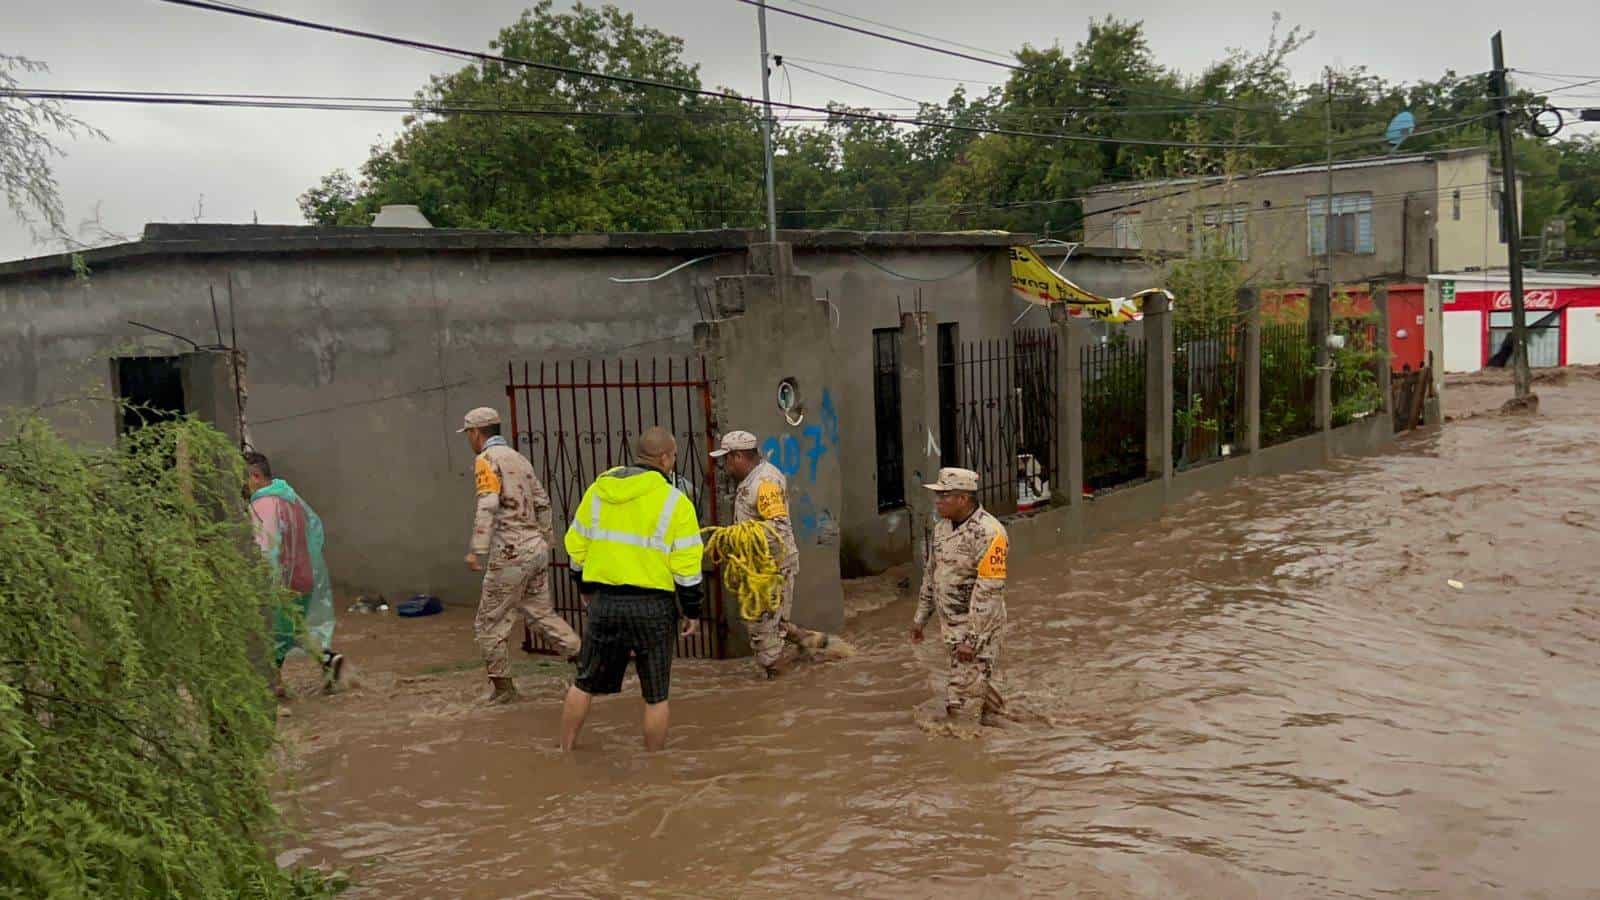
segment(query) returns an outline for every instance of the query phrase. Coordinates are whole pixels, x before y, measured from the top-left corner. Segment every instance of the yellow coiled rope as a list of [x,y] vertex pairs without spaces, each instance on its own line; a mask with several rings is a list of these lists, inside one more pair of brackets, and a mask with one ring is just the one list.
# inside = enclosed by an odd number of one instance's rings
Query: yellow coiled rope
[[710,562],[720,566],[723,588],[738,599],[741,617],[748,621],[754,621],[780,608],[783,578],[771,549],[772,534],[764,522],[749,520],[729,526],[704,528],[705,553]]

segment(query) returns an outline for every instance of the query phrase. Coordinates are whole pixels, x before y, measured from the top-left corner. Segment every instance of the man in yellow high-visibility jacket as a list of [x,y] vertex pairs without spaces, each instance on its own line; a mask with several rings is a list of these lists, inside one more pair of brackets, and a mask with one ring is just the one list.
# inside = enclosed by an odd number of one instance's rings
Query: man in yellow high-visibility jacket
[[588,714],[593,694],[619,694],[630,657],[634,660],[645,704],[643,719],[645,749],[658,750],[665,746],[669,720],[668,694],[676,638],[696,634],[701,613],[703,548],[694,502],[674,485],[677,443],[667,430],[654,426],[643,433],[635,450],[636,464],[607,471],[593,482],[576,508],[565,541],[573,577],[588,606],[575,684],[567,693],[563,711],[561,747],[571,751]]

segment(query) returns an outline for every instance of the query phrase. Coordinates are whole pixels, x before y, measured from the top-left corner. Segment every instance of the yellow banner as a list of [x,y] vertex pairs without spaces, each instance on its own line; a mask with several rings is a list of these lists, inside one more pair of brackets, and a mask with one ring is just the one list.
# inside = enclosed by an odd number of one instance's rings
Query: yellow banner
[[1171,295],[1160,289],[1147,289],[1127,298],[1106,298],[1086,291],[1050,268],[1029,247],[1011,246],[1011,287],[1019,297],[1032,303],[1048,306],[1053,303],[1066,303],[1071,316],[1113,322],[1126,322],[1142,319],[1145,297],[1154,294]]

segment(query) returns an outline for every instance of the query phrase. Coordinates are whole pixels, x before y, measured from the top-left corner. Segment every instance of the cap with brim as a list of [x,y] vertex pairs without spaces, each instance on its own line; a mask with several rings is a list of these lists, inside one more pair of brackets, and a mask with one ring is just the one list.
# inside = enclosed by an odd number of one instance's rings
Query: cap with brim
[[474,428],[479,428],[501,424],[500,414],[495,409],[488,407],[480,407],[471,410],[464,416],[463,425],[457,432],[462,433]]
[[710,452],[709,456],[713,458],[720,458],[738,450],[755,450],[758,446],[758,440],[753,433],[746,431],[734,431],[725,434],[720,443],[719,449]]
[[979,476],[975,471],[961,468],[942,468],[939,472],[937,483],[923,485],[927,490],[938,492],[960,491],[973,492],[978,491],[979,483]]

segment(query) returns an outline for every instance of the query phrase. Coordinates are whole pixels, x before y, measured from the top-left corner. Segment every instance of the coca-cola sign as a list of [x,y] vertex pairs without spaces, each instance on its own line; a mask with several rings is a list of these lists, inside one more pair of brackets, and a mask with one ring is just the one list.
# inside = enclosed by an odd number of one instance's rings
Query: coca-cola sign
[[[1531,310],[1552,310],[1559,307],[1556,290],[1524,290],[1524,308]],[[1512,305],[1509,291],[1503,291],[1496,294],[1493,301],[1493,310],[1510,310]]]

